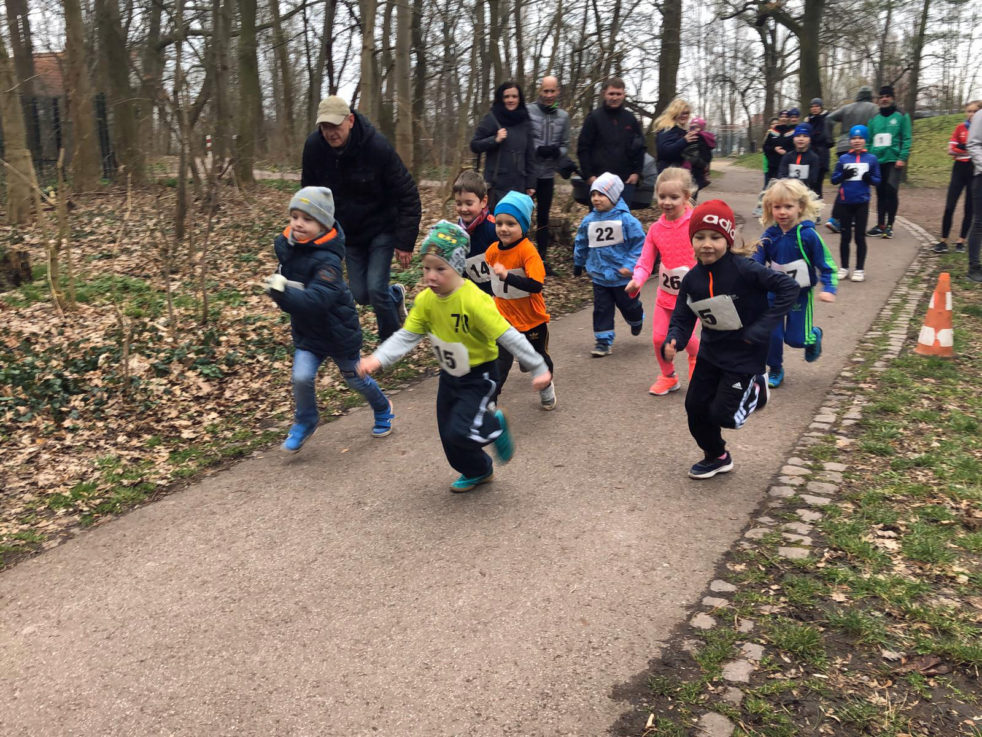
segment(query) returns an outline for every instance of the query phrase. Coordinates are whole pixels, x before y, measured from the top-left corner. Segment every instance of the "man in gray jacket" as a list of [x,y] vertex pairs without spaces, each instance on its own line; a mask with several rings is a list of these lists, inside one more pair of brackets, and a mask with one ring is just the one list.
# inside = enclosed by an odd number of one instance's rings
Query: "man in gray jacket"
[[968,243],[968,255],[969,261],[968,278],[976,282],[982,282],[982,264],[980,264],[980,250],[982,250],[982,116],[977,113],[973,116],[966,143],[966,147],[971,158],[974,170],[974,174],[972,182],[972,192],[974,217]]
[[[867,85],[862,85],[856,94],[855,101],[841,107],[829,114],[826,121],[829,136],[833,135],[835,123],[840,123],[840,133],[836,141],[836,158],[849,151],[849,131],[853,125],[868,125],[870,119],[879,113],[879,106],[873,102],[873,89]],[[836,198],[831,217],[826,222],[826,227],[836,233],[840,232],[838,206],[838,198]]]
[[570,123],[568,113],[558,107],[559,83],[555,76],[546,76],[541,80],[538,98],[528,109],[532,125],[532,135],[535,148],[534,166],[537,179],[535,190],[537,203],[536,246],[544,262],[547,275],[553,275],[553,270],[546,260],[549,243],[549,213],[553,199],[555,175],[561,159],[567,154],[570,134]]

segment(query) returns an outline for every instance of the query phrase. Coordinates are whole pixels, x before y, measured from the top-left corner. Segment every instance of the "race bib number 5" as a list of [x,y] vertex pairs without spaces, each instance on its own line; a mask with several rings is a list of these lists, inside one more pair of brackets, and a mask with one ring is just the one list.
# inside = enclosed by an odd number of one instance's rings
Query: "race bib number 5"
[[742,323],[731,295],[721,295],[697,301],[688,300],[688,306],[698,317],[704,329],[721,331],[732,330],[737,330],[743,327]]
[[453,376],[458,377],[465,375],[470,371],[468,349],[461,343],[443,341],[434,335],[429,333],[429,338],[435,356],[442,370]]
[[596,221],[589,224],[588,231],[588,244],[590,248],[606,247],[616,245],[623,243],[623,225],[621,221],[617,220],[612,220],[608,221]]

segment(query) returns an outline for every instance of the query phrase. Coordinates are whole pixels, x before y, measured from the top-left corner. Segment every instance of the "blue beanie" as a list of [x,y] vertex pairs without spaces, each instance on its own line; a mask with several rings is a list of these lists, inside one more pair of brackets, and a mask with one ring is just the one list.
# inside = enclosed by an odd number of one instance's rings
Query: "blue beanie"
[[509,191],[497,204],[494,211],[494,215],[504,214],[508,214],[514,217],[518,222],[524,235],[529,231],[534,204],[532,198],[525,194],[515,191]]
[[849,138],[858,137],[863,137],[867,142],[869,138],[869,132],[867,126],[863,125],[853,125],[849,130]]
[[811,137],[813,133],[812,126],[808,123],[801,123],[796,126],[793,133],[794,136],[805,135]]

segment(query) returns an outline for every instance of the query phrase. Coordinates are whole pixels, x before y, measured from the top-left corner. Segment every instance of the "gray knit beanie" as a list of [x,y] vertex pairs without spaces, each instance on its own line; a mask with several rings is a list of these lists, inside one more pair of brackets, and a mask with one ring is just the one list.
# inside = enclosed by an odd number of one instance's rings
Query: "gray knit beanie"
[[332,191],[326,187],[315,187],[311,186],[302,188],[292,198],[289,205],[289,211],[298,210],[304,212],[319,222],[326,230],[330,230],[334,227],[335,219],[335,206]]

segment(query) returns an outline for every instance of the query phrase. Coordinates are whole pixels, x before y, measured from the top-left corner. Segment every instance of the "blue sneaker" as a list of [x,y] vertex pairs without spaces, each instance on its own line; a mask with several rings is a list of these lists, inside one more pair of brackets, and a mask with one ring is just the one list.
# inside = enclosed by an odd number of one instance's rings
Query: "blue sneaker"
[[392,421],[395,417],[391,401],[389,400],[388,409],[374,412],[374,424],[371,432],[372,437],[379,438],[389,435],[392,431]]
[[493,469],[483,476],[469,477],[462,475],[451,484],[450,488],[453,493],[461,493],[469,491],[473,489],[477,486],[493,480]]
[[495,452],[501,462],[506,463],[510,461],[514,455],[515,447],[514,441],[510,431],[507,418],[503,410],[499,409],[494,413],[502,429],[500,435],[493,441]]
[[783,367],[775,369],[771,367],[768,372],[767,377],[767,386],[772,389],[779,387],[783,381],[785,375]]
[[839,233],[841,231],[840,222],[835,218],[831,217],[826,221],[825,225],[831,232],[835,233]]
[[292,425],[285,440],[280,447],[287,452],[295,453],[299,451],[307,440],[310,438],[317,429],[318,423],[314,422],[313,424],[307,425],[296,423]]
[[720,473],[726,473],[733,469],[734,464],[731,456],[727,450],[721,458],[705,458],[692,466],[688,474],[690,478],[697,479],[705,479],[710,478]]
[[814,341],[811,345],[806,345],[804,351],[804,355],[806,362],[814,362],[820,357],[822,350],[822,340],[823,332],[821,328],[813,326],[812,331],[814,337]]

